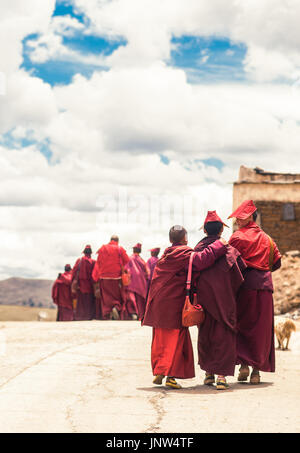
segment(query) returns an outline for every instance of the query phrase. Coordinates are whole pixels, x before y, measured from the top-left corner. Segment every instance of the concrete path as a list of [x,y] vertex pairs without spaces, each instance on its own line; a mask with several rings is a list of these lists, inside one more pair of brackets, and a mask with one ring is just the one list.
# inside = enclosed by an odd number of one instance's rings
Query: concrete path
[[[204,373],[197,368],[197,378],[180,382],[185,387],[179,391],[153,386],[150,362],[151,328],[141,328],[139,322],[93,321],[72,323],[0,322],[0,432],[53,432],[154,433],[249,432],[300,432],[300,331],[294,332],[290,344],[290,351],[276,351],[277,370],[276,374],[262,373],[262,385],[237,384],[235,377],[229,378],[230,390],[222,392],[202,385]],[[195,349],[197,329],[193,328],[191,332]]]

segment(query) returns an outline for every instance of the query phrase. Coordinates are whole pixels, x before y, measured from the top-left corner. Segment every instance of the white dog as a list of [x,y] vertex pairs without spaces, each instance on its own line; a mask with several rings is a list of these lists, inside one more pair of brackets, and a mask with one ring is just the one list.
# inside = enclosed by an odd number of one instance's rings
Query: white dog
[[[292,331],[296,331],[296,326],[294,322],[290,319],[286,319],[280,318],[275,321],[275,332],[278,342],[278,349],[287,350]],[[284,345],[284,340],[286,340],[286,344],[284,348]]]

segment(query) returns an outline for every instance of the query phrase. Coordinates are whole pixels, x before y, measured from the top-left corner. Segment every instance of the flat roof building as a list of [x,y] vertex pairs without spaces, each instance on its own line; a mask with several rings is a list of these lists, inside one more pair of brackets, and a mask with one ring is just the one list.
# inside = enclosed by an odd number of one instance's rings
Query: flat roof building
[[266,233],[273,237],[281,253],[291,250],[300,250],[300,174],[266,172],[262,169],[257,167],[253,169],[242,166],[240,168],[238,181],[234,182],[233,193],[233,211],[245,200],[252,199],[257,207],[258,211],[258,218],[257,222]]

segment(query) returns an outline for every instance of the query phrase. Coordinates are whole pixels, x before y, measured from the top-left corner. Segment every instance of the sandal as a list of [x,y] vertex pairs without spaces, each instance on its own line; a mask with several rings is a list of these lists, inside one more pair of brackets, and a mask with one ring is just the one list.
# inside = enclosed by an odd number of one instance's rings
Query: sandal
[[153,381],[153,383],[157,385],[161,385],[165,376],[163,375],[156,375]]
[[247,381],[247,379],[249,375],[249,369],[248,365],[242,365],[240,368],[238,377],[238,381],[240,382]]
[[205,374],[204,385],[213,385],[215,382],[215,378],[214,374],[207,373]]
[[256,385],[260,383],[260,375],[258,370],[253,370],[250,377],[250,384]]
[[225,390],[229,388],[229,384],[226,382],[226,378],[225,377],[219,378],[218,376],[216,384],[216,389],[219,390]]
[[171,377],[167,377],[166,384],[166,386],[176,389],[180,389],[183,387],[179,384],[178,384],[176,380],[174,379],[176,378]]

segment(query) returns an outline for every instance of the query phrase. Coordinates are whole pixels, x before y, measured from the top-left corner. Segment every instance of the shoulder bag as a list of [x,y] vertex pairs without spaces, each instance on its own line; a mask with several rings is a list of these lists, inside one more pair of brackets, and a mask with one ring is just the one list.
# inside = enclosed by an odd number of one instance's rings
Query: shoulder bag
[[190,301],[191,285],[192,269],[192,265],[195,252],[192,252],[190,256],[189,263],[187,280],[186,285],[186,295],[185,302],[182,313],[182,324],[184,327],[188,327],[196,325],[199,325],[203,323],[205,318],[205,314],[203,308],[200,304],[197,304],[197,296],[195,293],[193,296],[193,305]]

